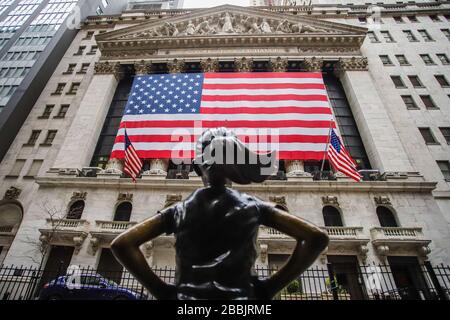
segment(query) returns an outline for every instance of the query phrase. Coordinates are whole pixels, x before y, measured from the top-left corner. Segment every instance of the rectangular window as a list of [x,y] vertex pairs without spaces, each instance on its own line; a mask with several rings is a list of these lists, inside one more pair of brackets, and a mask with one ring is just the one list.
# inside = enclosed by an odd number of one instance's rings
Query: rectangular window
[[40,170],[43,163],[43,160],[33,160],[32,164],[27,173],[25,177],[30,178],[34,178],[38,175],[39,171]]
[[98,47],[99,46],[93,45],[91,48],[90,52],[86,53],[89,55],[95,55],[97,53]]
[[27,143],[25,144],[29,146],[34,146],[36,144],[37,140],[38,139],[41,132],[41,130],[33,130]]
[[441,30],[444,34],[449,41],[450,39],[450,29],[441,29]]
[[58,83],[56,90],[51,94],[53,95],[61,95],[66,85],[66,83]]
[[62,74],[72,74],[74,71],[77,65],[78,64],[69,64],[67,70]]
[[396,88],[406,88],[406,87],[401,77],[399,76],[391,76],[391,78]]
[[447,143],[448,144],[450,145],[450,127],[441,128],[443,127],[439,128]]
[[86,48],[86,46],[80,46],[78,50],[74,55],[76,56],[83,55],[84,51]]
[[379,41],[379,40],[375,34],[374,32],[368,32],[367,34],[369,38],[372,43],[378,43]]
[[379,55],[380,59],[385,66],[393,65],[393,64],[388,55]]
[[446,160],[444,161],[437,161],[437,163],[443,175],[445,180],[448,181],[450,180],[450,162]]
[[80,86],[80,83],[72,83],[72,84],[69,90],[66,94],[69,95],[75,95],[77,92]]
[[429,54],[421,54],[420,56],[426,65],[433,65],[435,64],[433,60]]
[[447,55],[445,54],[437,54],[438,59],[440,60],[442,64],[447,65],[445,64],[450,64],[450,61]]
[[419,33],[423,39],[427,42],[434,41],[433,39],[426,30],[418,30]]
[[46,146],[51,146],[54,140],[57,133],[57,131],[55,130],[50,130],[49,132],[48,130],[47,136],[44,141],[41,145]]
[[362,24],[366,24],[367,22],[367,18],[365,17],[358,17],[358,21]]
[[418,21],[417,17],[413,15],[409,16],[408,17],[409,21],[415,23],[419,22]]
[[417,39],[411,30],[403,30],[403,32],[408,40],[411,42],[415,42],[419,41]]
[[419,130],[426,144],[438,144],[438,143],[433,134],[430,128],[419,128]]
[[91,40],[94,34],[94,31],[88,31],[85,36],[82,40]]
[[86,74],[90,65],[90,63],[83,63],[80,68],[80,70],[76,73],[81,74]]
[[25,164],[26,160],[22,159],[18,159],[14,164],[8,176],[13,177],[19,177],[23,168]]
[[416,88],[423,88],[424,86],[420,80],[418,76],[414,75],[409,75],[408,78],[415,89]]
[[43,113],[39,118],[42,119],[48,119],[50,116],[54,108],[54,105],[46,105],[46,106]]
[[411,110],[415,110],[420,109],[417,106],[417,105],[412,97],[413,96],[408,95],[405,95],[401,96],[407,108],[407,109]]
[[442,87],[449,87],[450,85],[448,81],[444,75],[435,75],[435,77],[438,82],[441,86]]
[[427,109],[434,110],[439,109],[435,104],[431,97],[432,96],[426,95],[421,95],[420,97],[426,108]]
[[406,65],[410,65],[405,55],[396,55],[396,58],[401,66]]
[[394,42],[395,42],[391,35],[389,31],[381,31],[381,33],[385,41],[389,43]]
[[54,117],[56,118],[65,118],[66,115],[70,105],[61,105],[60,109],[57,115],[57,116]]
[[431,15],[429,16],[430,18],[433,22],[441,22],[440,17],[439,19],[438,15]]

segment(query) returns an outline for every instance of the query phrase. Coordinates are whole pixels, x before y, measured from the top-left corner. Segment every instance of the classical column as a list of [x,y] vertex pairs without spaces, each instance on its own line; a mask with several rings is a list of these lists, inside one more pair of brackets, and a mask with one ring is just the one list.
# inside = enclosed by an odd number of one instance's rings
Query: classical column
[[100,174],[96,174],[100,177],[104,177],[106,175],[111,176],[115,176],[119,177],[122,175],[123,171],[124,161],[120,159],[112,158],[113,159],[109,159],[109,160],[104,171],[103,170]]
[[138,75],[146,75],[151,73],[152,69],[152,64],[151,62],[147,62],[143,60],[139,61],[134,64],[135,74]]
[[272,72],[285,72],[287,71],[288,63],[288,59],[286,58],[276,57],[278,58],[271,58],[269,61],[269,67]]
[[184,72],[185,68],[185,60],[175,59],[173,60],[168,62],[167,64],[169,72],[170,73],[180,73]]
[[235,58],[234,64],[236,73],[237,72],[252,72],[253,70],[253,59],[244,57],[240,58]]
[[414,171],[407,154],[404,149],[400,139],[379,94],[376,86],[368,70],[368,62],[366,57],[353,57],[351,58],[341,58],[338,62],[335,68],[335,74],[339,77],[345,92],[351,108],[367,153],[373,167],[383,172],[390,171],[410,172]]
[[67,132],[66,137],[56,158],[54,163],[53,168],[80,168],[89,166],[103,126],[115,92],[122,74],[120,63],[99,62],[95,64],[95,73],[81,101],[75,118]]
[[306,71],[311,72],[321,72],[322,70],[323,64],[323,60],[322,58],[312,57],[310,58],[305,58],[304,63],[304,67]]
[[218,72],[219,70],[219,60],[217,59],[208,58],[206,59],[201,59],[200,63],[202,71],[202,72],[206,73],[207,72]]

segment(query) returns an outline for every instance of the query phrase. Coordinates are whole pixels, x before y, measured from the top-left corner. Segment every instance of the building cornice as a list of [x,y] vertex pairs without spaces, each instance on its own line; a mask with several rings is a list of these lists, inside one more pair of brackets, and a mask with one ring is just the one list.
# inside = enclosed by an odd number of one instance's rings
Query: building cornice
[[[350,181],[275,181],[270,180],[260,184],[244,185],[233,185],[233,187],[241,191],[264,192],[373,192],[398,192],[431,193],[436,187],[436,182],[395,180],[391,181],[376,181],[357,183]],[[204,186],[200,179],[178,180],[170,180],[162,178],[142,179],[134,183],[130,179],[108,178],[110,179],[98,178],[52,177],[40,177],[35,180],[41,187],[54,188],[92,188],[130,190],[151,190],[160,189],[174,191],[193,191]]]

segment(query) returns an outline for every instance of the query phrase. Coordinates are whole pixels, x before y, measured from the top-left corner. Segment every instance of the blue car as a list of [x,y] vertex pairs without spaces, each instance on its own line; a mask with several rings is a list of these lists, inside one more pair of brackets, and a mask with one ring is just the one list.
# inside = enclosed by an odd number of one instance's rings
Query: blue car
[[117,284],[96,274],[81,274],[79,278],[80,285],[76,286],[72,286],[67,283],[69,276],[62,276],[44,285],[39,295],[39,300],[146,300],[149,298],[144,294],[138,293],[126,288],[118,286]]

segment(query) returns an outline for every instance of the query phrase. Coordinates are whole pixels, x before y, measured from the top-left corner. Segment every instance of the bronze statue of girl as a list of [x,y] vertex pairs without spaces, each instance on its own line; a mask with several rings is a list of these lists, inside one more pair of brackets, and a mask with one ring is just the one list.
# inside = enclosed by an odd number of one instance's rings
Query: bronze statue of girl
[[[132,274],[158,299],[177,299],[181,300],[200,299],[270,299],[311,265],[328,244],[328,236],[320,228],[273,205],[254,197],[227,187],[229,181],[241,184],[260,183],[267,179],[270,174],[262,173],[264,166],[259,156],[251,151],[226,128],[206,130],[198,142],[194,164],[195,171],[202,177],[205,187],[197,190],[185,200],[166,209],[123,233],[114,240],[111,246],[113,253],[126,269]],[[254,275],[254,264],[257,257],[256,242],[260,224],[290,235],[298,242],[288,262],[277,272],[265,280]],[[138,247],[165,233],[175,235],[176,261],[176,278],[175,284],[164,283],[152,270]],[[233,161],[238,158],[245,159],[244,163],[211,161],[211,157],[205,157],[206,154],[213,155],[222,149],[225,157],[230,156],[229,147],[233,148]],[[256,161],[248,161],[252,156]]]

